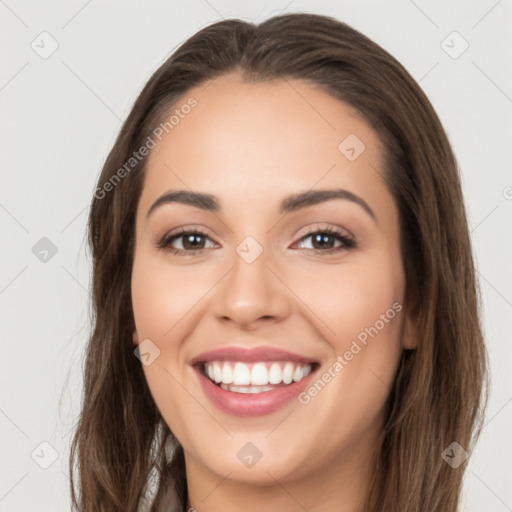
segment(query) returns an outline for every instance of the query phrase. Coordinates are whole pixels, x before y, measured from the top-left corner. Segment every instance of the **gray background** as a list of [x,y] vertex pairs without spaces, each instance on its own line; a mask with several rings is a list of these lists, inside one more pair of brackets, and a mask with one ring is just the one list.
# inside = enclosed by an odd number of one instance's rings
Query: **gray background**
[[[1,47],[0,100],[2,108],[0,218],[2,237],[0,288],[1,327],[0,448],[0,511],[69,511],[68,457],[71,432],[80,407],[82,352],[88,335],[89,263],[84,240],[88,206],[100,168],[129,109],[149,76],[184,39],[211,22],[231,16],[257,22],[279,12],[309,11],[335,16],[365,33],[400,60],[426,91],[447,130],[460,165],[483,301],[483,318],[492,367],[492,390],[484,434],[474,453],[466,476],[464,511],[512,511],[510,426],[512,418],[511,356],[512,268],[511,210],[512,204],[511,143],[512,139],[511,0],[433,2],[420,0],[347,2],[284,0],[242,4],[233,0],[193,0],[189,2],[137,1],[23,2],[0,0]],[[51,56],[44,55],[56,40],[59,46]],[[53,255],[50,246],[46,236],[58,251]]]

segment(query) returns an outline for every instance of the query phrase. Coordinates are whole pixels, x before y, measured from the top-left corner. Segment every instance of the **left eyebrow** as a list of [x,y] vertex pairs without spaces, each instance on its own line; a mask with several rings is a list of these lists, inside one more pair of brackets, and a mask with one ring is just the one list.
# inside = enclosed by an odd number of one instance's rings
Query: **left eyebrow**
[[[360,197],[350,191],[343,189],[326,189],[324,190],[311,190],[289,196],[280,203],[279,214],[288,213],[320,203],[335,199],[341,199],[350,201],[360,206],[377,222],[376,215],[369,205]],[[216,196],[209,194],[184,190],[170,190],[157,199],[148,210],[146,217],[147,219],[155,209],[167,203],[180,203],[196,207],[207,211],[216,212],[221,210],[220,201]]]
[[360,197],[350,191],[343,189],[327,189],[325,190],[312,190],[290,196],[283,201],[280,206],[279,213],[288,213],[310,206],[334,199],[341,199],[350,201],[360,206],[377,222],[377,219],[375,214],[371,207]]

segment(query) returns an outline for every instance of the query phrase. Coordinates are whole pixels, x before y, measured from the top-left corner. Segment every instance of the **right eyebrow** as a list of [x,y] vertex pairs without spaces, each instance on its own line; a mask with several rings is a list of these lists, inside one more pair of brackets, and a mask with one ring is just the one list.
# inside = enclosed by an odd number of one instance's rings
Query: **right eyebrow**
[[149,217],[152,212],[161,205],[174,202],[188,205],[212,212],[218,212],[220,209],[220,204],[217,198],[210,194],[195,192],[191,192],[184,190],[170,190],[156,200],[149,209],[145,217]]

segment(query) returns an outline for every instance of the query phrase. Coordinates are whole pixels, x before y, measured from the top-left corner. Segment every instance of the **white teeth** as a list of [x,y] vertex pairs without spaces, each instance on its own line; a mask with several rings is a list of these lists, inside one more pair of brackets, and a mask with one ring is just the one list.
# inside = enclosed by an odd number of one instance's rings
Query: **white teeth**
[[273,389],[278,385],[288,385],[294,382],[299,382],[308,375],[312,370],[312,364],[285,362],[262,362],[250,363],[223,361],[211,361],[205,364],[204,369],[205,376],[225,389],[227,389],[223,386],[228,386],[230,391],[234,391],[242,393],[255,393],[268,390]]
[[220,365],[218,362],[214,362],[213,364],[213,368],[214,378],[215,382],[218,383],[222,381],[222,370]]
[[252,394],[269,391],[277,388],[271,385],[261,386],[239,386],[224,384],[223,383],[219,385],[224,389],[233,392],[248,394]]
[[233,372],[232,368],[230,364],[225,362],[223,366],[222,375],[222,382],[225,384],[231,384],[233,381]]
[[291,363],[287,363],[284,368],[283,371],[283,380],[284,384],[289,384],[293,381],[294,365]]
[[241,385],[247,385],[251,384],[251,374],[246,364],[239,362],[237,362],[234,367],[233,374],[233,384],[240,386]]
[[277,363],[273,363],[270,368],[269,375],[269,383],[272,384],[279,384],[283,379],[282,371],[280,365]]
[[269,376],[264,364],[262,363],[255,363],[251,371],[251,384],[256,385],[264,385],[268,384]]
[[293,373],[293,381],[297,382],[301,380],[303,377],[303,371],[301,367],[296,367],[294,372]]

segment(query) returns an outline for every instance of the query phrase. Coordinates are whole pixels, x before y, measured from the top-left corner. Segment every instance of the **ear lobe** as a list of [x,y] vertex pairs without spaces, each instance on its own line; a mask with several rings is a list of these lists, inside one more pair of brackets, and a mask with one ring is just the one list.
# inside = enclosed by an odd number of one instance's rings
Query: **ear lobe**
[[404,348],[409,350],[416,349],[418,346],[420,337],[418,327],[418,311],[416,307],[411,308],[407,308],[405,312],[405,318],[402,339],[402,344]]
[[134,345],[138,346],[139,342],[139,340],[138,335],[136,329],[133,333],[132,338],[132,342],[133,340]]

